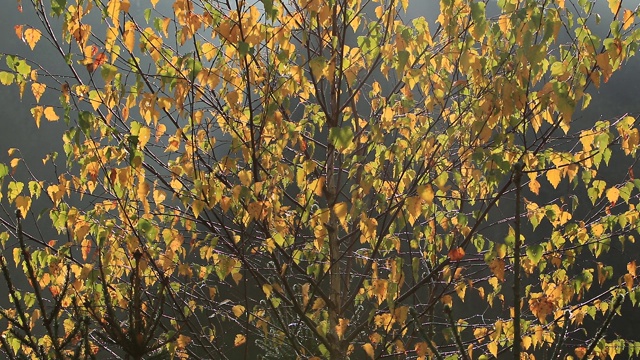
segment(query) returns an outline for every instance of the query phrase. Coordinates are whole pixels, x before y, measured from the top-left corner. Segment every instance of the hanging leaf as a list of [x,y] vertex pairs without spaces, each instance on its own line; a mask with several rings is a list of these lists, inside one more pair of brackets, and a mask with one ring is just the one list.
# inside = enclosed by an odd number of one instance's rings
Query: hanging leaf
[[526,251],[527,257],[531,260],[534,265],[538,264],[544,253],[544,247],[538,244],[535,244],[527,246]]
[[42,34],[41,34],[40,30],[33,28],[27,28],[22,34],[22,36],[24,40],[29,46],[33,51],[37,43],[40,39]]

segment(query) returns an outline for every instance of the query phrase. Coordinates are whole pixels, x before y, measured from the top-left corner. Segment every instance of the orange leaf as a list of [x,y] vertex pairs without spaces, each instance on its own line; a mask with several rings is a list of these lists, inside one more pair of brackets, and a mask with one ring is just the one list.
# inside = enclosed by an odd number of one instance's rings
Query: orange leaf
[[21,214],[26,215],[30,209],[31,203],[32,202],[30,197],[28,196],[21,196],[23,195],[19,196],[15,199],[15,204],[18,210],[19,209]]
[[187,336],[183,335],[180,335],[177,340],[176,343],[177,343],[177,347],[182,349],[186,347],[191,341],[191,338]]
[[627,269],[629,273],[630,274],[635,277],[636,275],[636,270],[637,268],[635,259],[627,264]]
[[246,337],[242,334],[238,334],[235,336],[234,345],[236,347],[243,345],[246,341]]
[[587,349],[588,348],[583,347],[579,347],[574,350],[574,351],[576,355],[579,359],[581,359],[586,355]]
[[81,247],[83,260],[87,260],[89,254],[91,250],[91,241],[88,239],[84,239],[81,244]]
[[349,324],[349,319],[346,319],[342,318],[338,320],[340,321],[339,322],[335,327],[336,334],[337,334],[339,339],[342,339],[344,336],[344,334]]
[[450,250],[448,254],[449,259],[453,261],[458,261],[464,258],[465,254],[465,250],[459,247],[458,247]]
[[492,272],[500,281],[504,281],[505,267],[505,263],[503,259],[498,258],[494,258],[489,264],[489,268]]
[[22,39],[23,37],[23,25],[15,25],[14,28],[15,33],[19,39]]

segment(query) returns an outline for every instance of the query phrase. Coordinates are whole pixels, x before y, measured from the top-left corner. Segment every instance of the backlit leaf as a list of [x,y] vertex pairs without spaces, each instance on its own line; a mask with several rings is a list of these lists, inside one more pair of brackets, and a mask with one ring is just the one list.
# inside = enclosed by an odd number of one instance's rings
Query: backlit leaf
[[242,334],[236,334],[234,341],[234,346],[237,347],[242,345],[245,344],[246,340],[246,337]]
[[24,41],[28,44],[32,51],[34,49],[37,43],[40,39],[41,38],[41,34],[40,30],[33,28],[29,28],[25,30],[24,29],[23,35]]
[[560,169],[554,169],[556,168],[547,170],[546,175],[547,179],[551,184],[554,188],[557,188],[561,180],[562,173]]
[[32,108],[31,109],[30,111],[35,120],[37,127],[39,128],[42,116],[44,112],[44,110],[42,106],[36,106]]
[[241,305],[236,305],[232,307],[232,311],[235,317],[239,317],[244,313],[245,309],[245,307]]
[[374,349],[371,343],[364,343],[366,344],[362,345],[362,348],[370,359],[374,359],[375,358]]
[[534,265],[538,263],[542,257],[544,253],[544,249],[541,245],[537,244],[535,244],[527,246],[526,251],[527,257],[532,261]]
[[613,187],[609,189],[608,189],[606,193],[606,196],[610,203],[615,204],[619,198],[620,192],[618,188]]
[[463,259],[465,255],[465,253],[464,249],[460,247],[456,247],[456,248],[451,249],[448,254],[449,259],[450,259],[453,261],[458,261]]
[[59,116],[56,113],[53,107],[46,107],[44,110],[44,114],[45,118],[49,121],[55,121],[59,120]]

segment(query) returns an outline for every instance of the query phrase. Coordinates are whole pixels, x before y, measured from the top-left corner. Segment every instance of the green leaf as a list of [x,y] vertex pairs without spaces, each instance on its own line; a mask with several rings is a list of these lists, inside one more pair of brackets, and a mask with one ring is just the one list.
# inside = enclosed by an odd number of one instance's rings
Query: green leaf
[[252,52],[252,48],[250,47],[249,43],[243,41],[239,41],[237,47],[238,45],[238,51],[241,56],[244,56]]
[[101,75],[104,81],[107,83],[111,82],[118,73],[118,69],[114,66],[110,64],[103,64],[101,68]]
[[632,193],[634,186],[634,184],[630,183],[626,183],[624,186],[619,189],[619,196],[627,203]]
[[346,126],[344,127],[334,127],[330,129],[329,134],[329,140],[335,147],[335,148],[341,152],[344,152],[351,144],[354,137],[353,132],[350,127]]
[[137,228],[140,233],[145,236],[147,240],[155,240],[159,232],[157,226],[145,219],[140,219],[137,224]]
[[51,2],[51,6],[52,14],[56,16],[60,16],[64,10],[66,6],[66,0],[52,0]]
[[10,203],[11,202],[19,195],[20,195],[24,187],[24,183],[20,182],[11,181],[8,185],[8,191],[7,195],[9,199]]
[[87,111],[82,111],[79,115],[78,125],[79,124],[81,130],[87,135],[89,131],[94,118],[94,116],[91,112]]
[[37,198],[39,198],[41,194],[42,188],[38,182],[33,180],[28,182],[28,187],[30,194],[30,196]]
[[4,164],[0,164],[0,180],[4,178],[5,176],[9,174],[9,170],[8,166]]
[[15,75],[9,72],[1,71],[0,72],[0,83],[3,85],[8,85],[12,84],[15,78]]
[[544,248],[543,246],[539,244],[534,244],[536,245],[529,245],[526,250],[527,255],[534,265],[537,265],[544,253]]
[[398,76],[400,77],[404,74],[404,70],[407,64],[409,57],[409,52],[405,50],[400,50],[402,51],[398,51],[398,61],[397,68]]
[[273,21],[276,19],[278,12],[273,7],[273,0],[260,0],[263,4],[264,10],[264,12],[267,16],[269,18]]

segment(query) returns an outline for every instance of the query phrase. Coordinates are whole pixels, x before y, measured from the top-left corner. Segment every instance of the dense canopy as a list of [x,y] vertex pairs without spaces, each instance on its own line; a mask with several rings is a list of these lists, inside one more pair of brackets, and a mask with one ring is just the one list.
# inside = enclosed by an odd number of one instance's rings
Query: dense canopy
[[[40,164],[22,161],[19,149],[7,149],[11,160],[1,166],[3,206],[0,267],[9,290],[0,309],[0,348],[9,359],[170,358],[463,358],[605,358],[619,354],[640,355],[640,340],[610,330],[611,319],[637,306],[636,261],[621,250],[636,252],[634,242],[640,222],[639,181],[633,176],[640,137],[636,118],[628,114],[588,124],[580,115],[597,91],[639,48],[638,10],[619,0],[610,0],[599,15],[590,0],[441,0],[436,21],[415,16],[409,0],[24,0],[16,5],[37,13],[38,23],[16,23],[15,32],[32,54],[46,51],[52,62],[39,64],[29,56],[1,53],[0,82],[18,91],[44,137],[57,122],[64,123],[57,153],[48,154]],[[606,24],[608,33],[599,36],[592,28]]]

